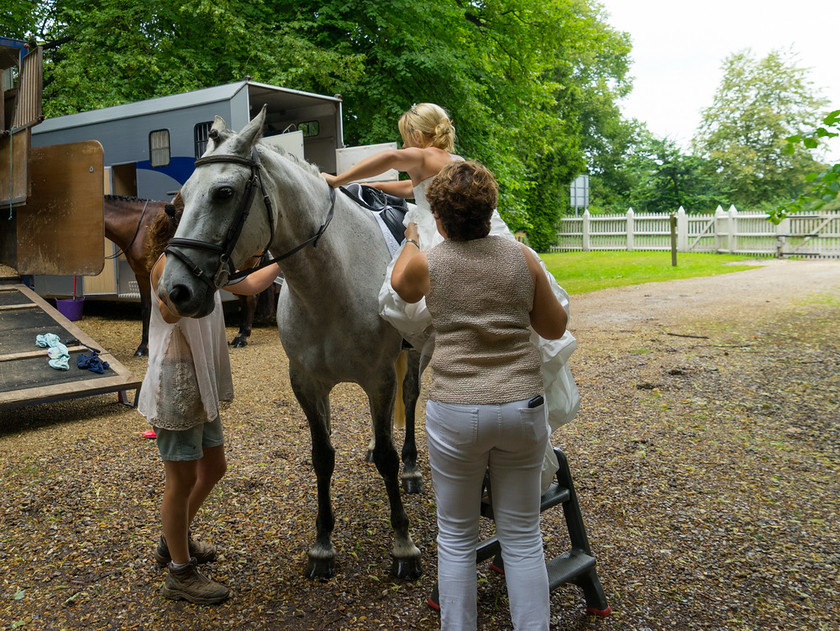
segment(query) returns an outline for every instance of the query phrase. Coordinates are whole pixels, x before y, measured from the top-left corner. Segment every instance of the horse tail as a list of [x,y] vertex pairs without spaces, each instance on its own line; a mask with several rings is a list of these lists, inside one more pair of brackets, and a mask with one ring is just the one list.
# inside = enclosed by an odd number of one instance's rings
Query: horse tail
[[394,413],[394,425],[401,429],[405,427],[406,419],[406,412],[403,397],[403,383],[407,373],[408,365],[408,350],[402,350],[398,356],[395,365],[397,376],[397,386]]

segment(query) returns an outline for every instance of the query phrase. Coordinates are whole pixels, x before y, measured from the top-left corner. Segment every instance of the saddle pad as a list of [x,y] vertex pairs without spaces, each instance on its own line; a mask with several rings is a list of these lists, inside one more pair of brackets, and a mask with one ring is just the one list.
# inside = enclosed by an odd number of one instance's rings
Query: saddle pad
[[404,239],[405,227],[403,221],[405,216],[409,209],[408,204],[404,199],[387,194],[380,190],[370,186],[355,183],[339,189],[345,194],[362,207],[377,213],[380,220],[386,227],[397,243],[401,243]]

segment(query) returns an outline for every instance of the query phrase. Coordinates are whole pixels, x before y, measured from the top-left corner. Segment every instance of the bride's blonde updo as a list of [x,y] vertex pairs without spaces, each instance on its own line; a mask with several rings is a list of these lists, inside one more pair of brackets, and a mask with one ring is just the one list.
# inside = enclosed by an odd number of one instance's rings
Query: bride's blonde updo
[[438,105],[430,103],[420,103],[413,106],[400,117],[398,124],[399,129],[404,145],[411,145],[423,147],[436,147],[450,152],[454,151],[455,129],[450,120],[446,111]]

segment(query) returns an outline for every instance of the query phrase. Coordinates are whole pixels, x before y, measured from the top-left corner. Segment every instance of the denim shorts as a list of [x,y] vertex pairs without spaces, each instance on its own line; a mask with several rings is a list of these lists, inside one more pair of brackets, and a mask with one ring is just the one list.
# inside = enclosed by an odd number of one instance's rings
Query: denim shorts
[[220,415],[214,421],[201,423],[193,428],[185,430],[171,430],[155,427],[154,429],[157,435],[156,441],[162,460],[173,461],[187,461],[201,459],[204,455],[203,450],[207,448],[216,447],[224,444],[224,440]]

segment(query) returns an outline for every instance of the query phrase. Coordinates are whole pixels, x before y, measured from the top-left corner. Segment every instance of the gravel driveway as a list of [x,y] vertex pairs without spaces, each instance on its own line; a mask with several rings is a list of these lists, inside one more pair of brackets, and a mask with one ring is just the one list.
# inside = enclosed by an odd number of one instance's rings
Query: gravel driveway
[[[762,261],[755,269],[719,276],[605,290],[572,297],[572,329],[579,342],[572,367],[584,400],[578,419],[552,437],[569,457],[600,578],[614,613],[606,620],[585,615],[581,590],[569,584],[552,593],[552,629],[642,630],[647,629],[834,629],[840,617],[840,475],[838,423],[840,388],[840,261]],[[288,387],[287,366],[275,330],[259,327],[247,349],[231,349],[237,398],[224,412],[230,470],[196,523],[197,535],[218,542],[223,554],[207,571],[233,588],[233,598],[221,606],[205,607],[162,600],[157,592],[163,576],[151,557],[163,478],[155,446],[141,436],[146,425],[136,412],[118,405],[112,394],[0,413],[0,516],[0,629],[437,629],[437,617],[424,602],[435,580],[434,499],[430,489],[405,499],[414,539],[424,554],[424,577],[413,583],[389,578],[391,536],[383,488],[374,468],[363,460],[370,429],[360,389],[341,385],[333,394],[333,439],[338,451],[334,487],[338,576],[326,583],[302,577],[306,550],[313,536],[315,501],[306,423]],[[145,372],[145,359],[131,357],[140,333],[132,308],[88,304],[81,326],[138,376]],[[504,581],[481,565],[479,589],[480,629],[510,629]],[[561,510],[543,514],[547,555],[556,556],[568,546]],[[420,461],[428,482],[424,447]]]

